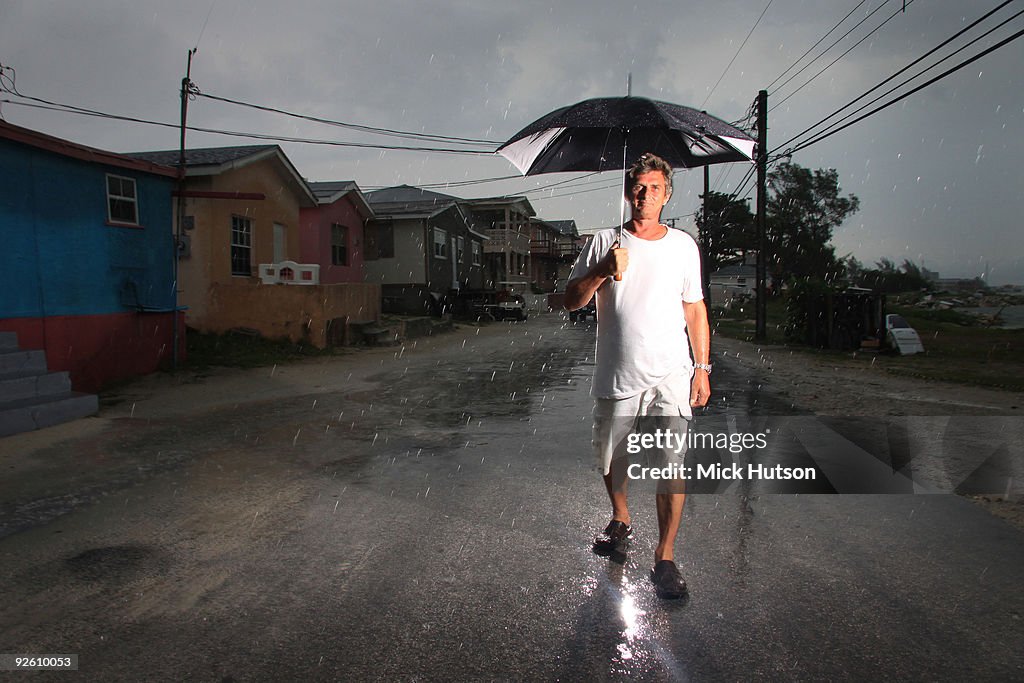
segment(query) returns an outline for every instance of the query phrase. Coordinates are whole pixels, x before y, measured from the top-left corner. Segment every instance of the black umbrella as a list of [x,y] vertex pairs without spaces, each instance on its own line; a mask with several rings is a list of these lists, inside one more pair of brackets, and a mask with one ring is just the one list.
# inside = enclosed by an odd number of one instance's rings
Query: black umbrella
[[680,105],[638,97],[626,97],[589,99],[551,112],[523,129],[496,150],[515,164],[525,176],[553,172],[623,170],[628,153],[655,153],[677,169],[721,163],[752,160],[755,141],[743,131],[704,112]]
[[[634,156],[648,152],[658,155],[674,168],[686,168],[738,161],[752,161],[755,141],[743,131],[704,112],[680,105],[638,97],[627,97],[589,99],[551,112],[526,127],[498,148],[497,152],[509,159],[525,176],[554,172],[622,170],[624,186],[627,159],[631,150]],[[625,216],[620,214],[620,231]]]

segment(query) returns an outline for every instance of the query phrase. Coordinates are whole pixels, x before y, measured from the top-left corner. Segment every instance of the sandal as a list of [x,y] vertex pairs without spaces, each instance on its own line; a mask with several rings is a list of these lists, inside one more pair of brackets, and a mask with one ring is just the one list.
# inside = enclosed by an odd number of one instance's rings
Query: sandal
[[674,562],[670,560],[659,560],[651,571],[651,579],[654,584],[659,597],[669,599],[676,599],[684,597],[688,591],[685,581]]
[[612,520],[602,533],[598,534],[594,539],[594,550],[597,552],[610,553],[623,551],[629,547],[631,537],[633,532],[631,526],[617,520]]

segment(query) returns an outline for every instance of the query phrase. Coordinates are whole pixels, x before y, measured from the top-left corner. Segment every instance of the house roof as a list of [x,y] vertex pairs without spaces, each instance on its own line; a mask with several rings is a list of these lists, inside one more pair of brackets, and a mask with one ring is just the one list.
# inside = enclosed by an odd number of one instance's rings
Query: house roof
[[[244,146],[186,149],[186,167],[193,169],[207,167],[218,167],[230,164],[256,156],[261,158],[270,154],[275,150],[280,148],[275,145],[257,145],[253,146]],[[171,150],[153,151],[129,153],[128,156],[166,165],[174,166],[178,165],[180,150]],[[192,173],[196,175],[202,175],[222,172],[228,168],[224,168],[216,171],[210,170],[203,173]]]
[[556,221],[545,221],[555,230],[563,235],[575,237],[579,236],[578,230],[576,225],[575,220],[558,220]]
[[471,211],[463,210],[468,201],[454,196],[433,192],[407,185],[401,185],[369,192],[365,195],[376,216],[381,217],[390,216],[408,218],[430,218],[453,208],[461,215],[471,233],[485,240],[489,238],[477,227]]
[[325,181],[323,182],[308,182],[307,184],[320,205],[330,205],[351,194],[354,202],[367,217],[374,217],[374,211],[367,201],[366,197],[355,181]]
[[533,208],[528,199],[524,196],[501,196],[499,197],[490,197],[462,200],[472,208],[477,208],[500,207],[510,205],[521,204],[527,215],[531,217],[536,216],[536,212]]
[[365,194],[367,200],[377,213],[393,214],[420,213],[433,214],[456,203],[466,201],[454,196],[438,193],[407,185],[402,185],[373,191]]
[[308,182],[309,187],[318,200],[335,201],[354,189],[359,189],[355,181],[324,181],[322,182]]
[[90,162],[170,177],[177,177],[177,170],[172,167],[148,160],[133,158],[129,155],[115,153],[86,146],[8,123],[0,120],[0,138],[7,139],[69,157]]
[[[304,180],[278,145],[256,145],[254,146],[242,146],[186,149],[185,156],[186,176],[201,176],[218,175],[227,171],[243,167],[267,158],[275,158],[284,171],[285,176],[292,180],[298,192],[306,197],[311,204],[317,204],[317,200]],[[124,155],[137,159],[168,165],[178,165],[180,150],[161,150],[131,153]]]

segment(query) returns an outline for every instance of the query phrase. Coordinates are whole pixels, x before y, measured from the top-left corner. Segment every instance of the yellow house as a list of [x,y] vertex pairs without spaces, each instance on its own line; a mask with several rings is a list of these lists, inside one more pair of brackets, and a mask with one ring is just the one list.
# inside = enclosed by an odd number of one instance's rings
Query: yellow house
[[[319,347],[327,344],[330,323],[339,320],[376,320],[379,316],[379,287],[320,288],[314,268],[295,268],[300,252],[300,209],[318,206],[315,196],[278,145],[245,146],[190,149],[186,151],[184,190],[176,192],[175,221],[180,207],[184,220],[178,273],[179,305],[187,307],[186,324],[203,332],[221,332],[240,327],[251,328],[268,337],[287,337],[293,340],[309,339]],[[128,156],[173,166],[178,164],[179,150],[134,153]],[[287,275],[269,280],[309,286],[280,287],[266,284],[266,273]]]

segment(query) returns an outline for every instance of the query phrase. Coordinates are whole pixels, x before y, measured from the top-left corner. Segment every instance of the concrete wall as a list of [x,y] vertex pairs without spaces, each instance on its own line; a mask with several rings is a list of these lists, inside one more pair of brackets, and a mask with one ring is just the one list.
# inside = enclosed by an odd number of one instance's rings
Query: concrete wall
[[[173,354],[173,318],[171,313],[121,313],[119,314],[76,316],[51,316],[43,318],[14,318],[0,319],[0,331],[17,333],[20,347],[24,349],[40,349],[45,351],[48,369],[52,372],[68,370],[73,389],[77,391],[96,392],[115,382],[169,368]],[[179,361],[186,360],[184,317],[179,313]]]
[[239,327],[256,329],[266,338],[287,338],[295,342],[306,341],[320,348],[326,347],[332,337],[338,339],[337,330],[331,330],[332,321],[374,321],[380,319],[381,289],[379,285],[362,283],[344,283],[314,286],[286,285],[267,285],[228,282],[212,284],[210,290],[208,313],[198,330],[220,333]]

